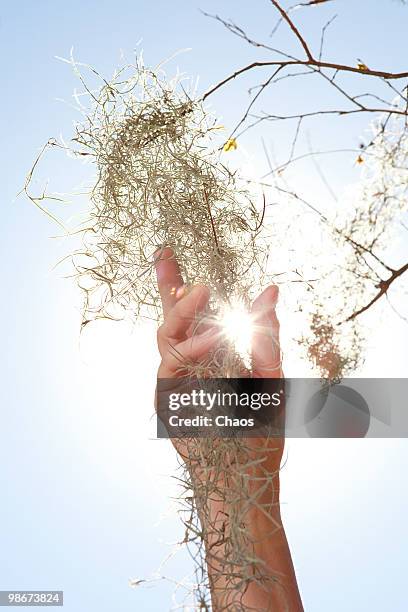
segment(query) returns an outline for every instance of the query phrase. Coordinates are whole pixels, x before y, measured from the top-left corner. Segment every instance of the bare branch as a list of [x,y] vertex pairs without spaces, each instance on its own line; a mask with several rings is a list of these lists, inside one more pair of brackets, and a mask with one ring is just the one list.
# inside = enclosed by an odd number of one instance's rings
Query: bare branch
[[375,297],[363,307],[358,310],[351,315],[346,319],[346,322],[352,321],[366,311],[385,295],[394,281],[405,273],[408,269],[408,263],[407,263],[397,270],[393,271],[393,272],[386,280],[382,280],[377,286],[379,290]]
[[288,14],[279,4],[276,0],[271,0],[272,3],[279,12],[283,20],[286,21],[292,31],[293,32],[303,48],[308,59],[313,63],[314,59],[308,45],[303,37],[291,19]]
[[205,93],[202,99],[204,100],[226,84],[237,77],[255,68],[273,66],[280,66],[283,68],[289,66],[305,66],[314,67],[320,69],[326,68],[335,70],[339,72],[347,72],[357,74],[364,76],[380,77],[389,80],[398,80],[408,78],[408,71],[395,73],[386,71],[369,69],[362,71],[359,67],[343,64],[339,64],[332,62],[319,61],[313,60],[299,60],[277,61],[259,61],[253,62],[239,69],[218,83]]

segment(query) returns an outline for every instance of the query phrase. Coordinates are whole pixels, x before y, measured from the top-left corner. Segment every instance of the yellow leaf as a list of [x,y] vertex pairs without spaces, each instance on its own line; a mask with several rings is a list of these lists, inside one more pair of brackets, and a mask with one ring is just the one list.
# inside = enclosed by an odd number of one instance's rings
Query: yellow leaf
[[357,164],[361,164],[364,163],[364,158],[360,155],[359,155],[356,161]]
[[231,138],[224,144],[223,149],[226,153],[227,152],[238,149],[237,148],[237,142],[235,138]]
[[368,66],[364,63],[362,62],[358,62],[357,66],[360,71],[364,72],[369,71],[369,70]]

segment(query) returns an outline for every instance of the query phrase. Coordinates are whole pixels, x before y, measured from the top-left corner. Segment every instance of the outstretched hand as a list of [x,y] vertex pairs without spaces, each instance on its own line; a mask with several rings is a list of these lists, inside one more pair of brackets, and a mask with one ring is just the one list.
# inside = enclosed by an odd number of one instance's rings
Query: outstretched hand
[[[164,322],[158,330],[158,346],[161,357],[161,362],[158,373],[158,378],[173,378],[183,374],[179,364],[184,360],[189,363],[199,363],[220,341],[220,328],[214,324],[206,327],[204,331],[193,333],[197,316],[207,309],[210,296],[208,287],[201,285],[195,286],[190,292],[186,292],[179,266],[170,248],[166,248],[158,253],[156,263],[157,282],[163,306]],[[252,376],[262,378],[282,378],[279,340],[279,324],[275,309],[278,296],[278,287],[269,285],[253,302],[251,312],[253,327],[251,348],[252,358]]]

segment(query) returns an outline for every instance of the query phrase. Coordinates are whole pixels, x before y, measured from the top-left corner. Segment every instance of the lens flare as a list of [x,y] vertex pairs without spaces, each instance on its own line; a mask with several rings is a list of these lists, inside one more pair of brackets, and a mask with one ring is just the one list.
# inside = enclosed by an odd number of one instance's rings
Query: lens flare
[[221,320],[221,326],[227,339],[233,343],[238,353],[243,357],[244,361],[248,360],[250,356],[251,344],[251,340],[253,329],[253,324],[252,317],[243,304],[239,303],[224,308]]

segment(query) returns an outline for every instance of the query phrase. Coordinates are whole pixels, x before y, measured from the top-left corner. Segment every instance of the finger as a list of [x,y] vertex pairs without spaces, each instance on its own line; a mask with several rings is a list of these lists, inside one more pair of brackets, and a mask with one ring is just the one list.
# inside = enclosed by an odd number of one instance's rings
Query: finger
[[165,318],[176,303],[177,303],[179,290],[183,287],[183,281],[178,263],[174,256],[173,249],[166,247],[155,252],[155,263],[158,286],[162,302],[164,316]]
[[255,300],[252,306],[251,312],[253,316],[254,326],[252,337],[252,355],[253,377],[276,378],[282,377],[281,362],[281,356],[279,340],[279,324],[276,313],[276,305],[278,297],[278,288],[275,286],[270,286]]
[[208,303],[210,294],[208,287],[199,285],[193,288],[191,292],[182,297],[169,311],[165,320],[159,331],[159,340],[183,340],[187,332],[196,319],[197,315],[205,309]]
[[175,345],[169,343],[167,351],[164,353],[162,362],[159,371],[159,377],[166,378],[170,378],[177,374],[184,371],[187,365],[196,363],[202,361],[216,345],[221,335],[219,328],[213,327],[200,334],[196,334],[189,338]]

